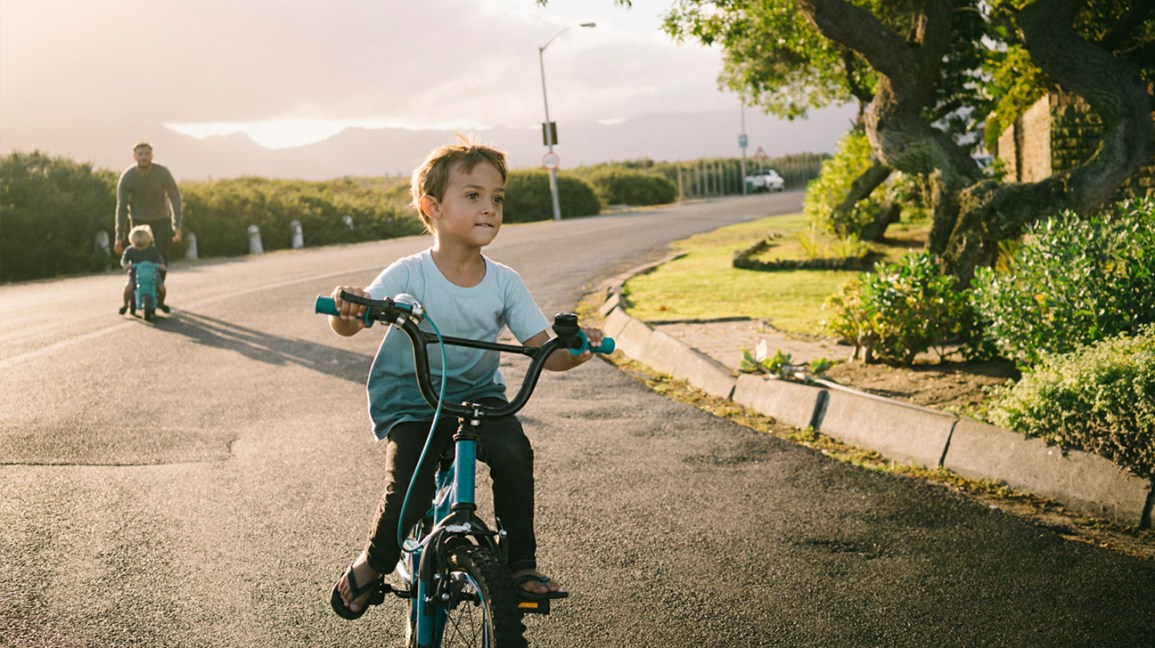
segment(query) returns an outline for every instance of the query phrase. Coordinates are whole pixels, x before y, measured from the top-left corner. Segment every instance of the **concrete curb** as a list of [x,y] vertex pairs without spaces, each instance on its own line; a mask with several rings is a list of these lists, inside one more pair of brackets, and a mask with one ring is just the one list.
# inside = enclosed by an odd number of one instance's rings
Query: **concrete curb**
[[1015,489],[1055,500],[1073,509],[1133,526],[1151,528],[1155,497],[1155,485],[1128,472],[1102,457],[1078,451],[1064,452],[1039,440],[947,413],[869,394],[832,383],[804,384],[745,374],[735,378],[727,367],[686,344],[631,317],[623,311],[619,283],[607,291],[608,298],[602,308],[605,332],[616,339],[618,351],[653,369],[685,381],[708,394],[727,399],[796,428],[812,428],[847,444],[876,451],[896,461],[932,468],[943,467],[967,478],[1000,480]]

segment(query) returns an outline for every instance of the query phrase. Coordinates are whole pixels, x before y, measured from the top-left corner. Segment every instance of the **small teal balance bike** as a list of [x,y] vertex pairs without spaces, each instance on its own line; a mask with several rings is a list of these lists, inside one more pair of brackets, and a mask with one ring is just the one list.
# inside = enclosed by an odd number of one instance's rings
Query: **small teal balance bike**
[[[391,299],[373,300],[342,292],[341,299],[366,306],[365,323],[381,322],[401,329],[412,342],[417,381],[425,399],[435,411],[435,421],[443,412],[457,416],[461,424],[454,438],[454,463],[438,466],[434,503],[423,520],[410,529],[401,543],[403,554],[396,571],[402,583],[399,587],[385,583],[368,598],[371,605],[382,604],[389,593],[410,601],[406,643],[410,648],[461,647],[519,648],[526,646],[522,616],[527,613],[549,614],[550,598],[519,595],[506,565],[502,539],[505,531],[496,531],[478,515],[475,501],[477,441],[484,432],[485,421],[514,415],[528,402],[548,358],[556,350],[566,348],[576,355],[588,349],[598,353],[612,353],[615,344],[609,337],[592,350],[573,313],[557,314],[552,328],[556,336],[541,347],[529,347],[442,336],[417,300],[406,294]],[[446,344],[529,356],[530,362],[520,389],[509,403],[494,407],[476,403],[448,403],[443,400],[444,382],[435,390],[426,347],[429,343],[439,347],[444,367]],[[318,296],[314,311],[329,315],[338,315],[333,298]],[[428,322],[433,332],[422,331],[420,322]],[[429,447],[428,441],[419,461],[424,464]]]
[[159,276],[159,269],[155,263],[150,261],[140,261],[132,264],[132,269],[134,280],[134,292],[133,313],[139,310],[146,321],[150,321],[154,318],[157,306],[157,288]]

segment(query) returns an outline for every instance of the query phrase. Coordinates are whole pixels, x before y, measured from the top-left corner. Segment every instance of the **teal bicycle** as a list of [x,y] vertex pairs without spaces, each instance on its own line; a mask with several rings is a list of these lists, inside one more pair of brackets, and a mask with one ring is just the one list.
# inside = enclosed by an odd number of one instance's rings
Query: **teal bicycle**
[[[417,380],[423,397],[435,411],[434,421],[443,413],[455,415],[461,423],[454,437],[453,463],[440,459],[436,477],[436,493],[432,507],[401,541],[402,557],[396,571],[402,583],[398,588],[385,582],[369,597],[368,604],[379,605],[391,594],[410,601],[406,644],[412,648],[469,647],[511,648],[525,646],[523,614],[549,614],[550,596],[524,596],[518,593],[506,564],[503,542],[504,531],[496,530],[478,515],[475,500],[477,444],[487,421],[510,416],[522,409],[530,398],[548,358],[554,351],[564,348],[577,355],[589,350],[599,353],[612,353],[615,344],[609,337],[592,349],[574,314],[557,314],[552,328],[556,336],[538,348],[442,336],[417,300],[406,294],[378,301],[343,292],[340,299],[365,306],[364,322],[369,325],[379,322],[402,329],[412,343]],[[445,345],[458,346],[523,355],[531,359],[521,386],[510,402],[499,405],[444,402],[444,381],[435,389],[426,346],[437,345],[445,367]],[[334,300],[330,297],[317,297],[315,309],[318,314],[338,315]],[[422,331],[419,325],[427,320],[434,332]],[[424,465],[430,445],[428,441],[419,462]]]

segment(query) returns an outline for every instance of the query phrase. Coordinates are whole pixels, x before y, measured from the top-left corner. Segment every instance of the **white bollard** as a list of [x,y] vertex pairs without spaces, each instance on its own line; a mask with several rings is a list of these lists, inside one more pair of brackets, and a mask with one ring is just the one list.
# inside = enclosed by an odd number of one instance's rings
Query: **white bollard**
[[345,215],[341,218],[346,227],[350,230],[354,230],[354,224],[351,215]]
[[186,247],[185,258],[189,260],[196,260],[198,257],[196,234],[191,232],[183,236],[186,243]]
[[263,254],[263,248],[260,236],[259,226],[251,225],[248,227],[249,239],[249,254]]
[[111,254],[109,236],[107,231],[101,230],[96,232],[94,240],[94,244],[96,249],[106,254]]
[[292,232],[292,249],[299,250],[304,247],[303,238],[303,232],[301,224],[299,220],[293,220],[290,225]]

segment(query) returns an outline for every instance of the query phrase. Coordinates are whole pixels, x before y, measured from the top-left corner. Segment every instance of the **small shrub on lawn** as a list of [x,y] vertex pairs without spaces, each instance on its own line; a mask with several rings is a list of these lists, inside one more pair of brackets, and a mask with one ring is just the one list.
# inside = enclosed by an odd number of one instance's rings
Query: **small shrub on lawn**
[[991,422],[1062,447],[1078,449],[1100,455],[1144,478],[1155,478],[1155,325],[1146,325],[1133,337],[1122,335],[1080,347],[1070,353],[1049,355],[1024,374],[1020,381],[995,392],[987,417]]
[[854,345],[856,358],[860,349],[865,349],[868,362],[876,359],[888,363],[910,364],[918,353],[937,348],[940,358],[945,355],[945,344],[959,340],[962,322],[966,320],[967,302],[965,293],[955,290],[953,278],[942,272],[936,256],[926,251],[906,255],[897,263],[877,263],[873,272],[860,275],[843,286],[842,290],[829,298],[822,308],[830,314],[823,324],[828,333]]

